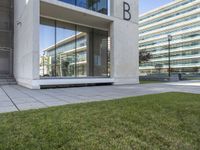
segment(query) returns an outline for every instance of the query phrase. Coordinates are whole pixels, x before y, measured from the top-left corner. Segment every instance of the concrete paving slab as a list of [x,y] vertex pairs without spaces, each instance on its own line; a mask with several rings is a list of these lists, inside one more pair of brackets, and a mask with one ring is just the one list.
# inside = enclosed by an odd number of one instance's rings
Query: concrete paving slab
[[0,113],[14,112],[19,110],[14,106],[8,106],[4,107],[0,107]]
[[18,104],[17,107],[21,110],[28,110],[33,109],[46,108],[47,106],[41,103],[35,102],[32,102],[28,103]]
[[53,89],[31,90],[17,85],[1,86],[0,89],[0,113],[7,112],[17,111],[17,107],[20,110],[38,109],[53,106],[57,106],[69,104],[83,103],[95,101],[102,101],[122,98],[125,97],[140,96],[150,94],[155,94],[169,92],[185,92],[197,94],[200,94],[200,81],[183,81],[185,82],[167,83],[150,84],[140,85],[132,85],[110,86],[106,86],[84,87]]
[[0,102],[3,101],[10,101],[9,97],[5,96],[7,97],[0,97]]
[[22,104],[27,103],[31,103],[38,102],[34,99],[29,97],[27,98],[16,98],[12,99],[15,104]]
[[0,107],[6,107],[9,106],[7,107],[13,106],[13,103],[10,101],[0,101]]
[[56,106],[60,106],[70,104],[68,102],[60,101],[53,101],[51,102],[45,102],[45,104],[49,107]]

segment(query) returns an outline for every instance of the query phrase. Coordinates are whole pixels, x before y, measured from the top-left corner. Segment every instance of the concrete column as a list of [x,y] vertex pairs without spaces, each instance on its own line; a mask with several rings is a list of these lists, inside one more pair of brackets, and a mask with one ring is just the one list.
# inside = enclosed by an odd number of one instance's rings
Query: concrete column
[[111,16],[114,17],[114,21],[111,26],[110,32],[111,36],[111,62],[112,76],[115,80],[115,84],[135,84],[139,83],[139,61],[138,40],[138,0],[111,0],[111,4],[110,2],[111,8]]
[[29,88],[39,88],[38,86],[34,87],[33,83],[32,83],[34,79],[39,79],[39,30],[40,10],[39,12],[40,6],[40,0],[19,0],[14,3],[14,75],[18,84]]

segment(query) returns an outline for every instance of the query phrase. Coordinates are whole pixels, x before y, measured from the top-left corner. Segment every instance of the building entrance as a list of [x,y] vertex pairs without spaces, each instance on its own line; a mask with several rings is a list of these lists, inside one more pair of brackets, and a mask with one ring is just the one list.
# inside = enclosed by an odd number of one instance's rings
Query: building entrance
[[13,0],[1,0],[0,3],[0,41],[0,75],[12,75],[13,73],[12,65],[13,59]]

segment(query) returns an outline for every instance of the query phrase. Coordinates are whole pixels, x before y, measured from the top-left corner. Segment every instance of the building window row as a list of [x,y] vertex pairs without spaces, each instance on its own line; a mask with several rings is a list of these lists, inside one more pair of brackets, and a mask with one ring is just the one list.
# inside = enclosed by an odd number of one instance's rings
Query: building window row
[[[199,64],[200,67],[200,61],[198,57],[197,59],[193,59],[179,60],[173,60],[171,61],[171,65],[186,65],[195,64]],[[160,64],[164,66],[168,66],[168,60],[164,61],[160,61],[152,62],[144,63],[140,64],[140,67],[154,67],[158,64]]]
[[189,12],[191,12],[195,10],[200,8],[200,5],[196,5],[190,8],[188,8],[184,10],[177,12],[173,14],[168,15],[168,16],[156,19],[154,19],[150,21],[149,21],[146,23],[142,23],[141,22],[140,27],[155,23],[161,22],[161,21],[172,18],[178,16],[183,15]]
[[[174,57],[182,56],[186,57],[184,56],[190,57],[191,56],[200,55],[200,50],[198,49],[196,50],[183,51],[177,52],[172,52],[171,55],[172,59]],[[154,55],[153,54],[152,59],[156,59],[160,58],[164,59],[162,58],[168,58],[168,53],[163,53],[165,54],[160,54]]]
[[186,0],[188,1],[184,1],[170,7],[164,9],[158,12],[156,12],[151,15],[145,15],[144,17],[140,17],[140,21],[142,21],[149,18],[156,16],[158,16],[163,13],[165,13],[169,11],[179,7],[182,6],[183,6],[192,2],[196,1],[197,0]]
[[[200,41],[196,41],[194,42],[179,43],[177,44],[171,45],[171,51],[182,49],[192,49],[197,47],[198,49],[200,46]],[[158,52],[160,52],[168,50],[168,45],[165,46],[164,46],[153,48],[146,49],[144,48],[140,50],[145,50],[145,51],[153,53]]]
[[162,28],[177,24],[178,23],[183,23],[184,22],[193,20],[199,18],[200,16],[199,14],[197,14],[195,15],[186,17],[179,19],[174,20],[176,21],[171,21],[164,24],[154,26],[144,30],[140,30],[140,32],[141,34],[149,32],[153,30],[160,29],[162,26]]
[[162,32],[157,33],[155,34],[151,34],[147,36],[141,36],[140,39],[141,41],[149,39],[154,38],[165,35],[173,34],[177,32],[189,30],[193,30],[195,28],[199,27],[200,25],[199,21],[198,23],[193,24],[185,26],[178,27],[174,29],[168,30],[170,31],[165,31],[165,30]]
[[[194,38],[198,38],[199,37],[200,39],[200,31],[198,32],[197,32],[181,35],[175,36],[173,37],[173,41],[176,42],[176,40],[189,40]],[[142,47],[155,45],[165,43],[168,41],[167,37],[166,39],[157,40],[152,42],[147,42],[144,44],[140,44],[139,48],[140,47]]]

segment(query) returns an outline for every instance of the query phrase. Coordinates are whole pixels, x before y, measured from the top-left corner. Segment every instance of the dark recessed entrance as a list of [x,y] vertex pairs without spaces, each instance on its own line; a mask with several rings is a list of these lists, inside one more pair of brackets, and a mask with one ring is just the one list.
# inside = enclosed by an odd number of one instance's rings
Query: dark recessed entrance
[[0,76],[12,76],[13,72],[13,0],[0,0],[0,38]]

